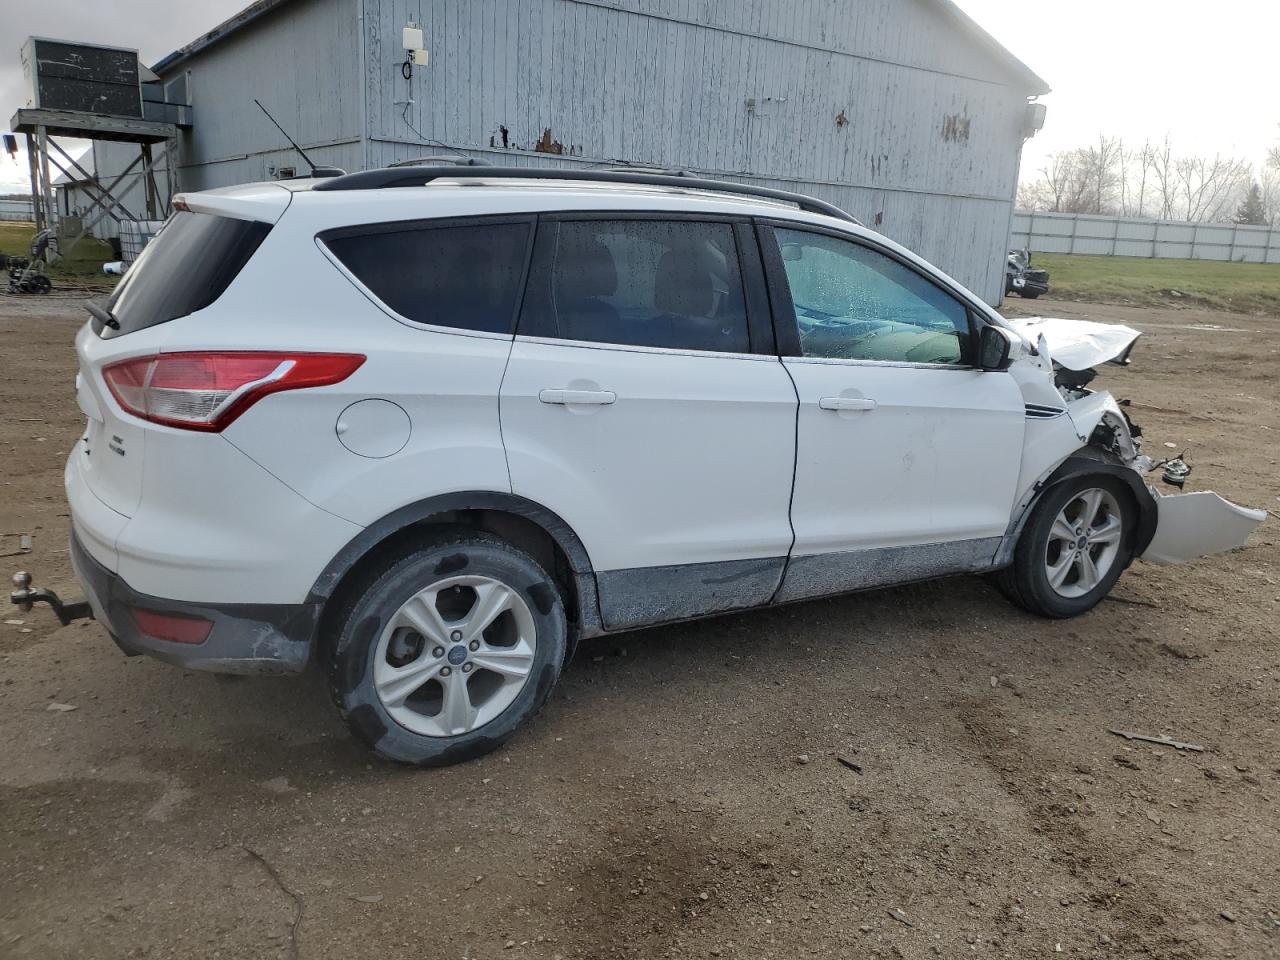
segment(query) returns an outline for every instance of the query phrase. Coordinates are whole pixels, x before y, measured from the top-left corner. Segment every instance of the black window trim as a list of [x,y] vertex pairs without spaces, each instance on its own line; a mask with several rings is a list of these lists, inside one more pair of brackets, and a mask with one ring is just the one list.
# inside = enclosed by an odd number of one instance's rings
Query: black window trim
[[[370,302],[393,319],[415,329],[456,335],[513,341],[528,286],[537,228],[538,214],[530,212],[426,218],[354,224],[326,229],[317,233],[314,238],[319,250]],[[509,328],[506,332],[478,330],[441,324],[425,323],[406,316],[393,309],[355,275],[329,246],[328,240],[430,229],[446,229],[452,227],[504,225],[527,225],[529,230]]]
[[[770,310],[761,254],[750,215],[671,210],[609,209],[539,211],[527,281],[516,326],[516,337],[561,344],[635,352],[713,357],[777,357],[773,318]],[[570,340],[528,316],[522,307],[530,301],[534,283],[549,285],[551,281],[551,261],[558,237],[553,231],[548,242],[540,242],[544,230],[557,231],[559,222],[614,221],[707,222],[725,224],[731,228],[736,249],[748,330],[748,352],[715,351],[606,342]],[[549,291],[541,291],[533,296],[549,297]]]
[[[917,265],[889,247],[863,236],[804,221],[781,218],[755,218],[758,246],[764,264],[780,357],[829,361],[834,363],[894,365],[914,369],[969,370],[979,369],[975,353],[981,329],[987,322],[981,308],[961,291],[924,271]],[[791,294],[774,228],[826,235],[865,247],[883,255],[911,271],[965,307],[969,333],[960,364],[935,364],[874,360],[831,358],[805,358],[801,349]]]

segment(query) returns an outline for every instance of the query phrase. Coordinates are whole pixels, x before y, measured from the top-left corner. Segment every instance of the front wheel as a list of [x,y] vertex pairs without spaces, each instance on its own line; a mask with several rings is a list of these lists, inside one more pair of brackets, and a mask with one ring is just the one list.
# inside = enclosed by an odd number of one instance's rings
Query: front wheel
[[1055,618],[1073,617],[1091,609],[1107,595],[1131,560],[1138,514],[1129,489],[1113,477],[1084,475],[1070,479],[1051,489],[1037,505],[1017,544],[1013,565],[997,575],[998,586],[1015,602],[1032,613]]
[[503,541],[479,532],[453,531],[442,535],[390,566],[343,606],[329,648],[328,669],[333,698],[353,734],[387,759],[424,766],[441,766],[477,757],[499,746],[539,710],[556,682],[566,653],[567,628],[562,600],[554,582],[531,557]]

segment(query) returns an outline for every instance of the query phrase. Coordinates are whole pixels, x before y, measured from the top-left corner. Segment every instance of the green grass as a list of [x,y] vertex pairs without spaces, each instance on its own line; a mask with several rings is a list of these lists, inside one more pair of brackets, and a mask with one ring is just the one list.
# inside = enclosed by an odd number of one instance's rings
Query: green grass
[[1249,313],[1280,314],[1280,265],[1271,265],[1079,255],[1033,254],[1033,265],[1050,271],[1050,297],[1098,302],[1150,305],[1180,304]]
[[[56,263],[49,272],[56,288],[60,277],[79,286],[108,289],[113,286],[117,278],[105,276],[102,272],[102,265],[114,259],[108,243],[86,236],[79,241],[68,256]],[[34,227],[31,223],[0,222],[0,254],[23,256],[29,256],[31,240],[34,234]],[[7,275],[0,274],[7,283]]]

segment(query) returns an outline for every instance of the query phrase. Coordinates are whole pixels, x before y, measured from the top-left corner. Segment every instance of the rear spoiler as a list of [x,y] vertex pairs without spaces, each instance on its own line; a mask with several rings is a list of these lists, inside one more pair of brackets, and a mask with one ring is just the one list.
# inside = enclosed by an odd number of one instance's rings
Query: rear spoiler
[[178,211],[186,211],[275,224],[283,214],[292,200],[293,192],[277,184],[263,182],[198,192],[177,194],[173,199],[173,208]]

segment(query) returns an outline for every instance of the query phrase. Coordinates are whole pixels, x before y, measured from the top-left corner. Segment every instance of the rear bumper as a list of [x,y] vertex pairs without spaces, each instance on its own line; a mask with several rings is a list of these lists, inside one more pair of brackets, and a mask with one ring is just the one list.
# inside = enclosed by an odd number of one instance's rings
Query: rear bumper
[[[122,578],[94,559],[73,533],[70,549],[72,565],[97,620],[107,629],[115,643],[128,655],[147,655],[184,668],[214,672],[246,674],[292,673],[301,671],[307,663],[320,612],[320,603],[286,604],[209,604],[159,598],[134,591]],[[207,638],[200,644],[181,643],[154,638],[142,632],[131,613],[130,608],[202,618],[214,624]]]

